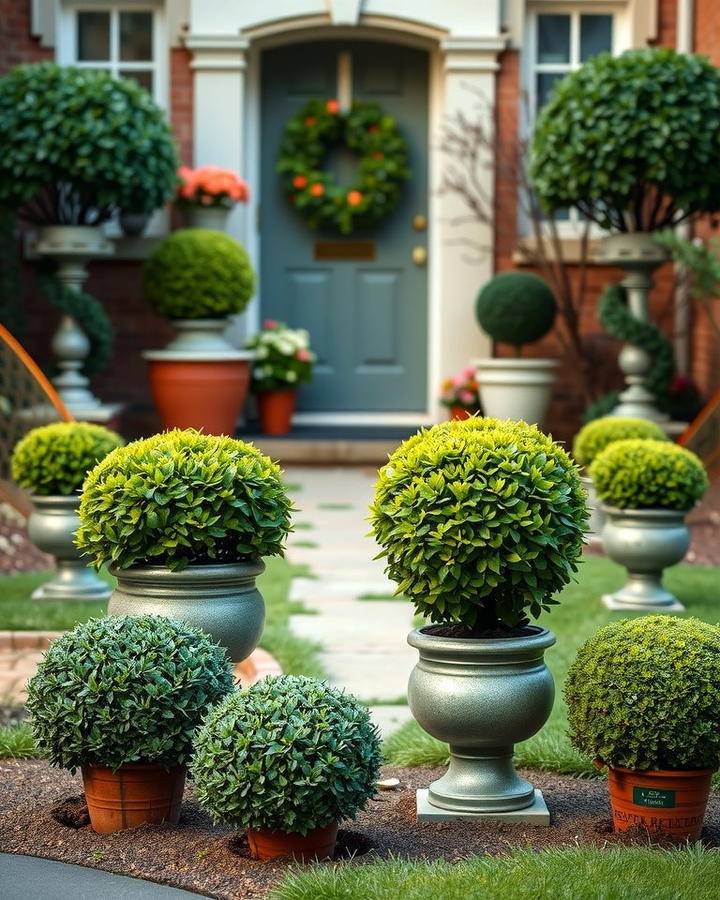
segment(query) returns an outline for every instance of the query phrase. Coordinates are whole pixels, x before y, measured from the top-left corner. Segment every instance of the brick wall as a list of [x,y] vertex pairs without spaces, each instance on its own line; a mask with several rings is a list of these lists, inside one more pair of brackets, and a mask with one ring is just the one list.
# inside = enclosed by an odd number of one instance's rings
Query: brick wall
[[42,59],[53,58],[53,49],[41,47],[38,40],[31,35],[30,26],[30,0],[0,0],[0,75],[4,74],[11,68],[16,65],[27,62],[34,62]]

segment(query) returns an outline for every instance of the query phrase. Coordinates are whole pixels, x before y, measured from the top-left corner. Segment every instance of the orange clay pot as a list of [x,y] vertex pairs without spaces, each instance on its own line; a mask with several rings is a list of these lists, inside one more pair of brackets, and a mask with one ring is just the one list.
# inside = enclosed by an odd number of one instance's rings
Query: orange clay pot
[[460,406],[451,406],[449,409],[449,420],[464,420],[471,417],[473,415],[477,414],[478,410],[476,409],[470,409]]
[[93,766],[82,767],[82,773],[86,800],[93,830],[99,833],[109,833],[138,827],[143,824],[177,824],[179,819],[186,773],[186,766],[176,766],[168,772],[160,765],[126,764],[114,772],[108,768]]
[[233,435],[236,430],[237,421],[244,404],[249,383],[250,365],[249,360],[149,360],[149,377],[154,400],[163,428],[191,428],[202,429],[205,433],[219,435]]
[[640,825],[652,833],[662,832],[677,837],[679,841],[699,840],[703,824],[713,769],[678,771],[636,771],[617,766],[608,769],[608,781],[615,831],[625,831],[636,825]]
[[337,839],[338,823],[333,823],[325,827],[313,829],[303,836],[296,833],[275,832],[265,829],[248,829],[247,834],[251,855],[255,858],[265,860],[281,856],[292,857],[304,862],[319,859],[325,859],[333,855]]
[[265,391],[256,394],[261,428],[264,434],[281,435],[289,433],[291,429],[292,418],[295,408],[297,392],[294,388],[289,390]]

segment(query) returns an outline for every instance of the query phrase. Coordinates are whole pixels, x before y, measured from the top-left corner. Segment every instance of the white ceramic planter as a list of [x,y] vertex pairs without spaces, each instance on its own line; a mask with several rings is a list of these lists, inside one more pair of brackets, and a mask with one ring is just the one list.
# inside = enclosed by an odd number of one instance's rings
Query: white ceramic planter
[[558,362],[550,359],[504,359],[481,359],[474,362],[477,375],[482,406],[485,415],[501,419],[510,419],[542,426],[551,400]]
[[196,228],[202,228],[221,231],[226,231],[228,217],[231,210],[223,208],[205,208],[197,207],[195,208],[189,208],[183,211],[183,217],[187,227]]

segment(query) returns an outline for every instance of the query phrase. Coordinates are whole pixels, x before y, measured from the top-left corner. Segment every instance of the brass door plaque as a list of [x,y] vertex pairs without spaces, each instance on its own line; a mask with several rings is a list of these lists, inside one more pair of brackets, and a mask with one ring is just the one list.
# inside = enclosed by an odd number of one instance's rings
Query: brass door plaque
[[316,241],[314,245],[314,259],[318,261],[374,261],[376,257],[376,243],[372,241],[326,240],[324,241]]

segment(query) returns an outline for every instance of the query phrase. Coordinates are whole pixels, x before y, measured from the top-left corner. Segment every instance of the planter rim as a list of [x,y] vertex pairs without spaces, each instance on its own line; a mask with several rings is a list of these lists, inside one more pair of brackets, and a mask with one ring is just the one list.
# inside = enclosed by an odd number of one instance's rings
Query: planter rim
[[556,635],[547,629],[536,625],[525,626],[535,632],[527,635],[505,638],[459,638],[425,634],[424,629],[434,625],[425,625],[411,631],[407,638],[408,643],[420,651],[445,651],[455,656],[459,655],[471,658],[479,655],[500,657],[513,656],[518,652],[544,650],[556,644]]
[[473,365],[477,368],[508,369],[542,369],[553,370],[558,368],[560,363],[558,359],[542,358],[516,358],[497,358],[477,359],[473,361]]
[[147,350],[142,352],[143,358],[150,362],[249,362],[255,358],[255,352],[247,350],[236,350],[232,349],[217,351],[194,351],[166,350]]
[[152,772],[158,769],[162,769],[169,773],[179,770],[183,770],[187,768],[186,763],[174,763],[168,767],[166,764],[159,762],[155,763],[147,762],[127,762],[120,765],[116,770],[106,765],[91,763],[85,763],[80,766],[81,770],[91,769],[98,771],[108,772],[114,775],[123,770],[131,770],[137,772],[148,771]]
[[601,501],[600,506],[607,515],[616,518],[635,518],[646,519],[650,522],[657,521],[684,519],[692,509],[679,510],[658,508],[624,509],[606,504]]
[[609,769],[617,772],[635,775],[666,777],[705,777],[712,774],[718,770],[719,766],[700,769],[679,769],[675,770],[659,769],[638,770],[617,765],[604,764]]
[[224,581],[230,578],[247,577],[258,577],[265,569],[265,564],[262,559],[258,559],[245,562],[190,565],[179,571],[172,571],[167,566],[149,565],[135,565],[125,568],[109,565],[109,572],[115,577],[126,582],[144,582],[149,579],[154,581],[161,578],[164,583],[172,582],[178,585],[188,582],[195,583],[200,580],[207,582],[215,580]]
[[43,495],[31,494],[31,503],[38,508],[45,507],[51,509],[56,508],[59,510],[78,509],[81,498],[80,491],[69,495]]

